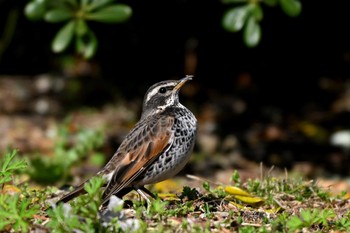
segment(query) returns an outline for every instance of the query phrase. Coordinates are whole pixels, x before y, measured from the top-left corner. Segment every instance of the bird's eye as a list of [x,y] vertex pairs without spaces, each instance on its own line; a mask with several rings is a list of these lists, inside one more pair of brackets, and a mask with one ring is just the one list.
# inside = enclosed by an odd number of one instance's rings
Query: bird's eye
[[166,88],[163,87],[159,89],[159,93],[163,94],[166,93]]

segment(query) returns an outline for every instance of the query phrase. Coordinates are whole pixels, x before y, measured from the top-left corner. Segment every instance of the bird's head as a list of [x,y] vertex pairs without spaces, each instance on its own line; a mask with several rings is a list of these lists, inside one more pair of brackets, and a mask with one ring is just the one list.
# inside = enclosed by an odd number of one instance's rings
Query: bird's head
[[193,75],[189,75],[179,80],[172,80],[162,81],[155,84],[150,87],[146,93],[143,102],[143,109],[141,118],[145,118],[147,116],[152,113],[156,113],[162,111],[168,107],[175,106],[179,104],[179,99],[178,94],[180,89],[188,80],[192,80]]

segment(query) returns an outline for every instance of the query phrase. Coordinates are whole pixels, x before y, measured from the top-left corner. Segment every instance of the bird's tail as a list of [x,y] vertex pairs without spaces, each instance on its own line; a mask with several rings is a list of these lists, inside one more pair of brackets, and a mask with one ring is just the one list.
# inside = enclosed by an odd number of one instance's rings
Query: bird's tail
[[81,184],[72,191],[66,194],[57,201],[56,204],[61,203],[65,203],[78,196],[86,193],[86,189],[85,191],[84,186],[85,182],[84,182]]
[[[83,182],[77,187],[72,191],[66,194],[57,201],[56,204],[63,203],[65,203],[83,194],[87,193],[85,189],[84,188],[85,183],[89,181],[92,178],[88,179]],[[104,173],[104,169],[101,170],[101,171],[96,174],[98,175],[103,175]],[[103,186],[107,185],[104,182]]]

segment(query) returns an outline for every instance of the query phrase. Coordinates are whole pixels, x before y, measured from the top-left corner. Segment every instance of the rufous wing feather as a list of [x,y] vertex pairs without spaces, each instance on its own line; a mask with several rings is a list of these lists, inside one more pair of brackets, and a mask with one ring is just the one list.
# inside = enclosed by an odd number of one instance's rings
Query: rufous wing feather
[[[123,189],[130,186],[131,183],[161,154],[171,146],[171,139],[173,136],[172,128],[174,123],[174,117],[170,116],[160,116],[150,121],[141,123],[137,126],[138,130],[132,132],[128,139],[124,141],[116,153],[115,158],[115,162],[116,168],[112,177],[107,185],[103,195],[103,205],[107,202],[111,195],[116,194]],[[132,137],[138,137],[141,130],[143,137],[139,138],[139,143],[132,146],[127,144],[134,141]]]

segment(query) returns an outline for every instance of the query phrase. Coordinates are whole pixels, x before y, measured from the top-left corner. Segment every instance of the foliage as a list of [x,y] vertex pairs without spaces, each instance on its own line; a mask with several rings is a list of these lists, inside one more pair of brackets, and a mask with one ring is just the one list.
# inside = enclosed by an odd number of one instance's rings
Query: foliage
[[87,59],[93,57],[97,49],[98,41],[92,29],[88,25],[88,21],[93,21],[103,23],[122,23],[131,17],[132,11],[128,5],[124,4],[115,4],[113,0],[32,0],[25,6],[25,14],[28,19],[36,21],[37,20],[43,20],[49,23],[65,23],[58,31],[53,39],[51,48],[53,52],[59,53],[67,49],[69,45],[73,43],[73,39],[75,39],[75,51],[80,55]]
[[[96,35],[89,25],[89,22],[109,23],[121,23],[126,21],[132,16],[132,10],[130,6],[122,3],[114,3],[115,0],[31,0],[26,5],[24,10],[26,17],[30,20],[35,21],[42,20],[48,23],[64,23],[57,32],[52,41],[51,48],[53,52],[59,53],[67,50],[70,45],[74,43],[76,53],[88,59],[94,56],[97,50],[98,42]],[[261,33],[262,29],[260,24],[263,19],[263,6],[273,7],[280,6],[284,13],[291,17],[297,17],[301,12],[302,6],[300,0],[222,0],[222,3],[230,6],[223,15],[222,20],[222,25],[224,29],[230,32],[237,32],[243,30],[243,40],[247,47],[254,47],[258,45],[261,39]]]
[[31,199],[22,198],[20,192],[21,190],[14,186],[10,185],[6,189],[4,184],[12,182],[15,175],[17,173],[24,169],[27,165],[25,161],[15,158],[17,152],[14,149],[12,152],[8,152],[5,156],[0,162],[1,167],[0,176],[0,231],[10,228],[14,229],[15,231],[28,232],[30,224],[34,215],[38,212],[39,208],[39,204],[32,204]]
[[10,226],[16,231],[28,232],[29,227],[32,219],[34,215],[38,212],[39,208],[39,204],[32,205],[29,199],[20,199],[20,194],[14,194],[16,195],[2,194],[0,196],[0,230],[3,230]]
[[306,210],[302,209],[300,212],[300,216],[298,216],[294,215],[289,218],[286,224],[286,225],[290,231],[296,231],[296,230],[304,228],[304,227],[309,228],[313,227],[314,225],[318,225],[322,226],[323,229],[328,228],[328,219],[334,218],[335,214],[333,210],[325,209],[326,210],[311,209],[313,210],[308,209]]
[[[39,229],[52,232],[187,232],[208,232],[212,231],[223,232],[324,232],[337,231],[347,231],[350,226],[349,200],[345,194],[331,197],[329,193],[318,187],[314,183],[295,178],[288,178],[265,177],[258,179],[242,181],[238,172],[235,170],[227,184],[219,184],[204,179],[202,190],[185,186],[180,193],[176,194],[178,198],[172,198],[166,201],[159,199],[152,200],[150,204],[140,201],[133,197],[133,193],[128,194],[125,198],[130,199],[129,203],[112,195],[109,205],[104,208],[100,209],[103,181],[101,177],[93,177],[84,187],[87,193],[76,198],[69,203],[52,204],[51,209],[45,210],[50,198],[55,194],[56,190],[49,187],[41,189],[33,189],[27,184],[23,184],[17,188],[15,193],[10,193],[4,186],[0,193],[0,231],[33,232]],[[25,167],[24,162],[16,159],[16,151],[6,154],[0,164],[2,168],[1,177],[6,177],[7,183],[14,182],[17,173]],[[166,195],[157,195],[164,198]]]
[[[99,38],[98,32],[95,30],[101,23],[108,24],[122,23],[130,19],[133,13],[132,8],[128,5],[122,3],[118,3],[114,0],[27,0],[24,10],[25,15],[28,20],[35,21],[40,21],[51,24],[57,24],[53,27],[57,30],[51,41],[51,50],[56,53],[68,52],[69,55],[76,54],[80,57],[87,59],[94,57],[103,38]],[[222,17],[222,27],[229,32],[234,32],[243,31],[243,41],[249,47],[253,47],[258,45],[261,39],[262,28],[261,24],[264,14],[264,6],[271,7],[280,7],[284,13],[292,17],[297,17],[300,13],[302,8],[300,0],[222,0],[222,3],[229,5]],[[10,43],[15,31],[20,9],[12,9],[9,13],[5,25],[3,35],[0,39],[0,60],[5,51]],[[67,57],[72,58],[72,56]]]
[[2,164],[0,172],[0,188],[3,188],[3,185],[6,183],[11,181],[13,176],[15,172],[22,170],[27,167],[27,163],[23,160],[17,160],[15,157],[17,152],[18,151],[14,150],[10,153],[6,153],[6,154],[3,160],[0,161],[0,164]]
[[[103,156],[95,150],[102,146],[104,139],[102,132],[98,130],[81,128],[72,130],[70,127],[69,119],[65,123],[60,126],[58,138],[55,145],[53,155],[45,155],[39,154],[35,156],[30,156],[29,159],[30,166],[28,172],[32,180],[44,184],[52,184],[59,181],[64,182],[71,178],[71,168],[79,162],[91,155],[95,161],[104,161]],[[96,164],[100,166],[102,164]]]
[[[102,225],[99,222],[98,208],[101,203],[101,187],[103,183],[102,178],[98,177],[93,177],[89,182],[85,184],[85,190],[87,191],[87,195],[83,195],[77,198],[71,207],[69,204],[60,204],[57,206],[53,206],[53,208],[48,211],[48,215],[52,220],[48,224],[48,228],[52,230],[52,232],[71,232],[79,230],[85,232],[101,232]],[[85,224],[81,224],[79,219],[85,218]]]
[[[130,232],[134,232],[141,229],[141,221],[126,219],[123,212],[123,201],[114,196],[111,199],[110,203],[106,209],[102,210],[99,209],[102,199],[102,191],[101,186],[103,185],[103,181],[101,177],[93,177],[84,187],[88,194],[77,197],[71,204],[64,203],[64,204],[54,205],[47,213],[51,220],[46,226],[53,232]],[[152,206],[153,211],[160,211],[159,207],[156,203]],[[84,224],[80,224],[83,219]],[[162,202],[161,205],[165,206]]]
[[254,47],[258,45],[261,39],[261,28],[260,23],[263,18],[263,9],[261,5],[263,4],[270,7],[280,6],[284,13],[291,17],[295,17],[300,14],[302,9],[301,4],[299,0],[260,0],[262,1],[254,0],[222,0],[224,4],[240,4],[242,5],[230,7],[224,14],[222,18],[222,25],[224,29],[230,32],[237,32],[243,30],[243,39],[246,46],[250,47]]

